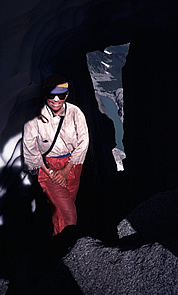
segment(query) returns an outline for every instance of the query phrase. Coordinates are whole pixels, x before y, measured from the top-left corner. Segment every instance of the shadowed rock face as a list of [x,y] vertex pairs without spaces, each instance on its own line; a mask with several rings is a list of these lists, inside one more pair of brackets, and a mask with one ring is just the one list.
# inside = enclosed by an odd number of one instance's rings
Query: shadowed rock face
[[[129,201],[140,201],[154,192],[176,187],[178,141],[176,137],[177,129],[177,70],[175,66],[177,59],[177,41],[174,29],[176,21],[174,3],[163,1],[105,1],[77,1],[33,0],[26,3],[22,0],[6,2],[1,4],[1,50],[2,54],[0,58],[1,70],[0,83],[1,97],[0,137],[2,158],[0,158],[2,173],[1,185],[7,193],[7,199],[5,192],[1,201],[4,215],[9,209],[8,205],[11,201],[12,191],[18,199],[26,193],[19,184],[21,176],[17,185],[17,176],[22,170],[20,143],[23,126],[28,112],[34,105],[38,105],[40,92],[40,85],[44,78],[54,72],[64,73],[72,82],[71,91],[74,95],[69,100],[78,105],[85,113],[89,127],[90,137],[90,146],[85,164],[79,196],[80,218],[97,220],[110,219],[110,213],[121,205],[111,192],[117,190],[121,191],[120,198],[124,195]],[[106,46],[124,44],[128,42],[131,44],[129,54],[123,74],[125,119],[124,124],[124,146],[126,154],[125,169],[126,178],[116,175],[116,166],[111,151],[114,146],[114,139],[113,126],[110,120],[100,113],[95,99],[93,87],[87,66],[86,53],[95,50],[103,50]],[[105,212],[108,208],[108,202],[110,210],[106,217]],[[129,188],[126,194],[122,192],[125,188]],[[144,191],[145,196],[140,193]]]
[[147,197],[154,192],[164,191],[177,188],[178,142],[176,132],[178,125],[178,118],[177,114],[178,108],[177,96],[178,94],[177,85],[178,81],[177,68],[177,63],[178,59],[176,51],[178,46],[177,39],[175,41],[173,31],[167,30],[151,30],[145,32],[145,34],[136,38],[130,48],[130,53],[123,74],[125,117],[125,134],[124,141],[127,157],[125,164],[131,176],[130,181],[131,186],[134,196],[143,195],[143,191]]
[[[173,9],[171,2],[168,5],[166,1],[138,1],[133,4],[132,1],[95,1],[79,1],[75,3],[72,1],[30,1],[27,5],[19,0],[14,3],[2,3],[1,8],[1,48],[2,52],[1,59],[1,98],[3,103],[1,105],[1,131],[5,128],[10,113],[17,101],[21,104],[37,94],[40,81],[52,72],[68,67],[76,66],[75,62],[82,59],[82,54],[94,50],[104,49],[106,46],[123,44],[134,40],[134,38],[147,30],[156,29],[163,31],[170,29],[174,26]],[[69,73],[69,69],[65,69]]]

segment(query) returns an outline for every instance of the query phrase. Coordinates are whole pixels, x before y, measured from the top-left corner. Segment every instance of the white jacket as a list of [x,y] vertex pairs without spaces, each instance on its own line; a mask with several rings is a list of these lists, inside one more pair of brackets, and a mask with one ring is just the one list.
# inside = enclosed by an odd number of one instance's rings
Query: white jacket
[[[83,164],[87,152],[89,141],[89,137],[88,130],[85,117],[82,111],[76,106],[67,102],[67,109],[61,129],[57,139],[53,148],[47,156],[51,157],[55,157],[71,153],[71,158],[70,160],[74,165],[79,164]],[[46,104],[41,111],[44,120],[42,120],[37,117],[27,122],[24,126],[23,146],[24,160],[25,164],[29,170],[40,168],[43,164],[42,154],[46,152],[50,147],[54,138],[60,119],[60,115],[55,117],[49,107]],[[64,114],[64,107],[60,113],[60,114]]]

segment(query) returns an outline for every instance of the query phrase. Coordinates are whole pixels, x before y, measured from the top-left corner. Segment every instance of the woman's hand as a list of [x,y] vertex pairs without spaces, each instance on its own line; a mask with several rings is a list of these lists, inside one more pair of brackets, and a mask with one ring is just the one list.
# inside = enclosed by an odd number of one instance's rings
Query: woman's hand
[[69,162],[68,162],[66,166],[62,169],[58,170],[54,170],[49,176],[52,181],[53,182],[58,184],[62,186],[66,186],[67,184],[67,178],[69,173],[73,166],[73,163]]
[[49,176],[52,181],[53,182],[58,184],[62,186],[66,186],[67,185],[67,181],[66,180],[68,175],[66,176],[64,172],[63,174],[63,169],[59,170],[56,170],[52,172]]

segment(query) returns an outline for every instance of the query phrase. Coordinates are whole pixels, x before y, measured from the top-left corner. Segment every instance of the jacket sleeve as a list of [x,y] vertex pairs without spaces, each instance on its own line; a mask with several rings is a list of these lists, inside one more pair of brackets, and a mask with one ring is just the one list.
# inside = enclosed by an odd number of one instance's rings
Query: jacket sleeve
[[39,149],[38,142],[38,129],[37,122],[36,118],[32,120],[27,122],[24,126],[23,146],[24,163],[25,167],[28,170],[32,170],[38,168],[39,168],[43,165],[43,161],[41,153]]
[[75,165],[78,164],[83,164],[88,148],[89,142],[89,138],[88,129],[85,117],[81,110],[79,108],[78,111],[75,115],[74,121],[75,119],[75,125],[77,137],[77,143],[76,147],[72,153],[70,161],[71,162]]

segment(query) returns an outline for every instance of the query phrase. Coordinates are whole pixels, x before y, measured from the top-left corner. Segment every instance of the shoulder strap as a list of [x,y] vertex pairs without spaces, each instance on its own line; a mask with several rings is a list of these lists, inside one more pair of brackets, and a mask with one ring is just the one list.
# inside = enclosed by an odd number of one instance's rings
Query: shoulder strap
[[[47,168],[49,168],[46,162],[46,159],[45,158],[47,154],[49,154],[53,147],[55,143],[59,133],[65,116],[66,115],[62,116],[61,115],[61,119],[60,121],[55,135],[52,143],[49,149],[42,155],[44,163],[45,164]],[[67,109],[67,105],[65,102],[65,114],[66,114]]]

